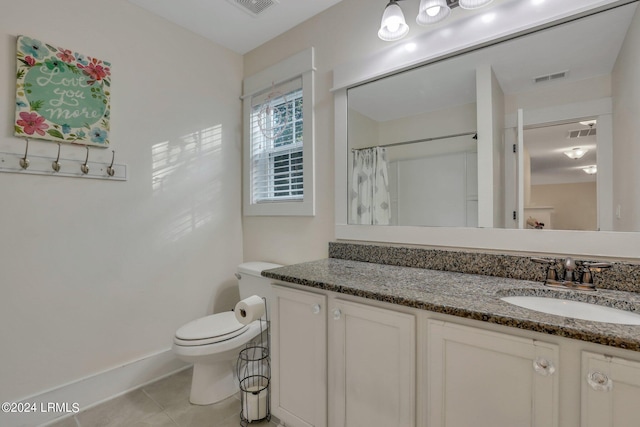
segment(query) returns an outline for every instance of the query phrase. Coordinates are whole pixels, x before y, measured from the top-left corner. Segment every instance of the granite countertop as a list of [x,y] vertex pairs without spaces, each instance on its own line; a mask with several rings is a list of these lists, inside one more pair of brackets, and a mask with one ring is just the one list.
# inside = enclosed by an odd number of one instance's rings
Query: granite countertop
[[555,297],[599,304],[640,313],[640,293],[600,289],[596,292],[567,290],[546,287],[542,283],[515,279],[388,265],[329,258],[322,260],[292,265],[264,271],[262,275],[268,278],[315,288],[451,315],[616,347],[640,352],[640,326],[622,325],[581,320],[542,313],[519,307],[500,300],[504,296],[534,295]]

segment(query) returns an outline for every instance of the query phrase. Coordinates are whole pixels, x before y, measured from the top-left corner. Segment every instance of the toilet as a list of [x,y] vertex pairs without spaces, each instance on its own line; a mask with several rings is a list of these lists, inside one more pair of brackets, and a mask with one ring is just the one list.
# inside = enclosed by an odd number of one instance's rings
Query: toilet
[[[237,321],[233,310],[203,317],[189,322],[176,331],[172,348],[179,359],[193,364],[193,373],[190,397],[190,402],[197,405],[208,405],[226,399],[240,390],[235,371],[235,366],[239,352],[248,343],[259,335],[261,331],[260,319],[245,326]],[[270,279],[260,276],[263,270],[281,267],[281,265],[263,262],[247,262],[239,265],[236,276],[239,281],[240,299],[255,295],[267,298],[267,310],[270,310],[271,292]],[[262,330],[266,330],[266,322],[263,321]]]

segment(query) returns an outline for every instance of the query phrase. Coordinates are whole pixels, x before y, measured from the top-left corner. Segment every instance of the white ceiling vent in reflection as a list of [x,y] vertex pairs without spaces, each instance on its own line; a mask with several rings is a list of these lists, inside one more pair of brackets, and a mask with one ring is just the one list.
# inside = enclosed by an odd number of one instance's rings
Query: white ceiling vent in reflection
[[567,138],[572,139],[590,136],[595,136],[597,131],[595,127],[591,127],[588,129],[572,130],[568,132]]
[[278,4],[278,0],[227,0],[231,3],[250,15],[257,18],[261,14],[274,5]]
[[533,78],[534,83],[540,83],[552,81],[560,79],[565,78],[568,76],[568,70],[564,71],[562,71],[554,73],[536,77]]

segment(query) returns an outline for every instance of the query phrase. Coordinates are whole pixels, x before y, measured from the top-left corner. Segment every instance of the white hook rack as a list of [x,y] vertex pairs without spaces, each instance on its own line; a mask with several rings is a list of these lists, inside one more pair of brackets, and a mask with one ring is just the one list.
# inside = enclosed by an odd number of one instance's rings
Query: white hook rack
[[[71,159],[58,157],[56,162],[59,166],[58,172],[52,166],[52,161],[56,160],[54,157],[48,157],[28,154],[28,168],[21,167],[21,161],[24,163],[26,155],[4,152],[0,152],[0,172],[54,176],[81,178],[102,179],[116,181],[127,181],[128,177],[126,164],[94,162],[88,160],[84,161],[76,159]],[[84,166],[88,168],[86,175],[81,168]]]

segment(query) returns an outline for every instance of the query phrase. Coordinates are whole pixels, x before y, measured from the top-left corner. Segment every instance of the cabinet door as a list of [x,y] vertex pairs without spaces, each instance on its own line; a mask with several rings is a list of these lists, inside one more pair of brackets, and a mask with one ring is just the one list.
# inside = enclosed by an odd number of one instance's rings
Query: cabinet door
[[350,302],[337,300],[330,304],[329,319],[329,421],[331,427],[411,427],[415,425],[415,316]]
[[581,427],[637,427],[640,423],[640,363],[583,351],[582,356],[582,388]]
[[552,427],[558,425],[558,375],[557,371],[558,351],[557,346],[536,341],[459,325],[437,321],[428,321],[427,354],[427,387],[428,401],[426,418],[429,427]]
[[326,373],[326,296],[273,285],[275,299],[272,303],[272,321],[271,326],[272,348],[272,392],[271,403],[272,413],[290,427],[326,427]]

